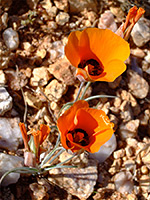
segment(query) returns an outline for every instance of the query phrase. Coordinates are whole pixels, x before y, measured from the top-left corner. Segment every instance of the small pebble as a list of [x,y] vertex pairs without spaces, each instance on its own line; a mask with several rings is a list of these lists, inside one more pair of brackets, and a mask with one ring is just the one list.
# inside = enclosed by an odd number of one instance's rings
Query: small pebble
[[113,155],[115,159],[120,159],[118,158],[124,157],[125,153],[125,150],[124,149],[120,149],[116,151],[113,153]]
[[3,33],[3,38],[6,45],[10,50],[16,50],[18,48],[19,44],[19,36],[17,32],[11,28],[7,28]]
[[130,171],[134,172],[136,165],[135,166],[135,161],[133,160],[127,160],[124,162],[125,168],[129,171]]
[[0,116],[3,116],[7,111],[11,110],[13,104],[12,99],[12,98],[4,87],[0,87]]
[[149,171],[147,167],[148,166],[143,165],[141,168],[141,173],[144,175],[148,174],[148,170]]
[[57,24],[62,26],[66,24],[68,21],[69,23],[69,18],[70,18],[69,14],[64,12],[60,12],[56,17],[56,22]]
[[133,189],[134,186],[132,178],[132,174],[130,172],[126,171],[122,171],[118,173],[117,173],[114,178],[114,181],[116,190],[123,194],[126,193],[131,193]]
[[133,155],[133,151],[132,147],[128,146],[125,148],[126,155],[127,157],[131,157]]

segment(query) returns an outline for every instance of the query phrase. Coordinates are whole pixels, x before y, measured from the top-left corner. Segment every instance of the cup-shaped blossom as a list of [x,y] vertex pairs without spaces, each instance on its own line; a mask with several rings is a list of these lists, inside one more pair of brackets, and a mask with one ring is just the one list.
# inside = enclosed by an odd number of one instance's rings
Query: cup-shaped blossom
[[129,57],[130,51],[129,44],[123,39],[119,36],[114,33],[110,30],[106,29],[91,28],[87,28],[82,31],[75,31],[70,34],[68,38],[68,41],[65,47],[65,54],[71,64],[77,68],[77,76],[85,80],[90,81],[104,81],[111,82],[113,81],[126,70],[126,66],[123,62]]
[[110,122],[104,111],[91,108],[89,108],[89,104],[87,102],[83,100],[78,100],[80,101],[75,102],[72,107],[71,107],[67,110],[59,117],[57,121],[57,125],[61,135],[61,142],[64,148],[66,149],[70,149],[72,152],[76,152],[82,149],[87,151],[93,153],[97,152],[102,145],[109,140],[114,132],[113,129],[113,123]]

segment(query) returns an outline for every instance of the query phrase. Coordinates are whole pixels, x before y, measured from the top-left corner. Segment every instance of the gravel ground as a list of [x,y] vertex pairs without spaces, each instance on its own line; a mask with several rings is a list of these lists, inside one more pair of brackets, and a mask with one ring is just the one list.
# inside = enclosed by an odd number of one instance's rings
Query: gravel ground
[[[66,103],[75,99],[80,84],[75,75],[75,69],[64,56],[64,47],[70,32],[76,30],[81,30],[87,27],[107,28],[115,31],[125,19],[128,11],[132,6],[143,7],[146,11],[144,15],[135,26],[128,41],[131,49],[131,55],[125,62],[127,66],[127,70],[112,83],[100,82],[92,83],[86,93],[86,97],[99,94],[113,95],[119,97],[114,99],[106,98],[98,99],[90,101],[90,106],[96,106],[98,103],[98,109],[104,110],[114,124],[115,134],[117,143],[115,151],[102,163],[98,163],[96,159],[89,158],[86,152],[73,159],[70,164],[74,164],[81,167],[77,169],[54,169],[43,175],[35,176],[27,175],[15,176],[16,182],[8,185],[8,180],[5,181],[5,186],[1,187],[0,195],[0,199],[5,200],[45,200],[49,199],[68,200],[82,199],[95,200],[105,199],[110,200],[118,200],[122,199],[133,200],[143,200],[150,199],[150,91],[149,87],[150,81],[150,11],[149,13],[150,5],[149,1],[131,1],[117,0],[113,1],[83,0],[50,0],[0,0],[0,59],[0,176],[7,170],[15,167],[22,166],[23,154],[23,144],[18,122],[25,120],[28,128],[36,128],[42,123],[50,125],[54,123],[53,118],[48,109],[50,107],[54,115],[57,116],[61,107]],[[56,141],[57,133],[53,132],[43,144],[43,147],[52,149]],[[69,156],[66,152],[60,156],[59,160],[62,161]],[[49,98],[49,102],[43,95],[43,92]]]

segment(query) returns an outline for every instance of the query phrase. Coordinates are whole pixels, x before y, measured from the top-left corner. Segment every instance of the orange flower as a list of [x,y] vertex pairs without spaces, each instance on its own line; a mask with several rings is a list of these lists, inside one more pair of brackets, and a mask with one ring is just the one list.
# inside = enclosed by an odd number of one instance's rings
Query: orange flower
[[139,8],[139,9],[135,6],[133,7],[129,10],[129,11],[128,15],[127,15],[125,23],[120,26],[116,33],[117,35],[121,36],[126,40],[128,39],[133,28],[136,23],[141,17],[145,12],[146,11],[142,8]]
[[68,38],[68,42],[65,48],[65,52],[66,56],[73,66],[77,67],[77,76],[85,80],[90,81],[104,81],[111,82],[113,81],[126,70],[126,66],[124,62],[128,57],[130,53],[129,44],[119,36],[114,33],[110,30],[106,29],[88,28],[82,31],[75,31],[70,34]]
[[113,123],[110,123],[109,119],[104,112],[104,111],[91,108],[89,108],[89,104],[85,101],[81,100],[79,100],[63,114],[58,118],[57,125],[59,130],[61,134],[61,142],[63,146],[65,149],[69,149],[73,152],[77,152],[81,149],[83,149],[89,152],[94,153],[98,151],[100,147],[101,146],[110,139],[114,131],[113,130]]

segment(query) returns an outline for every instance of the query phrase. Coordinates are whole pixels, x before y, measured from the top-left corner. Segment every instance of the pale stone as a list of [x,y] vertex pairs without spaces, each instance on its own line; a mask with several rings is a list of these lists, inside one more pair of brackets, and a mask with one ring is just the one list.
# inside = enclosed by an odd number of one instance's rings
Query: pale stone
[[130,49],[130,52],[131,54],[140,58],[144,58],[145,54],[143,50],[139,48],[134,48],[136,49]]
[[12,151],[16,151],[19,145],[22,144],[22,137],[19,126],[18,123],[19,125],[19,119],[17,118],[0,118],[0,148],[5,149]]
[[[9,13],[5,12],[0,16],[0,31],[1,31],[7,27],[8,18],[8,14]],[[1,9],[0,12],[1,14]]]
[[33,94],[31,91],[28,91],[24,92],[24,95],[26,103],[30,106],[34,108],[38,109],[42,106],[42,102],[41,99],[39,99],[37,95]]
[[39,68],[34,68],[32,72],[32,76],[30,80],[30,85],[32,86],[36,86],[40,85],[38,86],[43,86],[47,84],[48,82],[52,77],[52,75],[51,75],[46,67],[37,67]]
[[12,98],[4,87],[0,87],[0,116],[3,116],[7,111],[11,110],[13,103],[12,102]]
[[148,174],[149,170],[148,170],[147,166],[143,165],[142,167],[141,165],[141,173],[144,175]]
[[144,193],[146,192],[150,192],[150,179],[149,175],[142,175],[140,178],[139,183],[140,187]]
[[145,59],[146,62],[150,63],[150,51],[147,51],[147,54],[144,59]]
[[148,93],[149,89],[149,86],[147,81],[136,72],[131,70],[128,70],[128,81],[129,79],[128,83],[129,91],[137,98],[142,99],[146,97]]
[[49,196],[47,192],[48,190],[45,186],[37,183],[33,183],[29,185],[29,187],[32,192],[31,191],[32,199],[36,200],[49,199]]
[[49,171],[49,175],[48,180],[53,183],[64,189],[69,193],[73,195],[78,197],[80,199],[87,199],[92,193],[98,177],[97,172],[97,165],[95,161],[94,160],[90,160],[87,166],[83,168],[68,168],[56,169],[52,169]]
[[54,3],[58,9],[62,10],[66,12],[68,11],[68,0],[64,0],[58,1],[60,0],[54,0]]
[[134,172],[135,168],[136,168],[135,161],[133,160],[126,160],[124,163],[124,165],[126,169],[126,170]]
[[17,32],[11,28],[7,28],[3,33],[3,38],[6,45],[10,50],[16,50],[18,48],[19,44],[19,36]]
[[131,137],[135,137],[137,136],[137,132],[139,125],[139,121],[137,118],[136,120],[132,120],[128,122],[124,123],[121,123],[119,129],[119,133],[122,139],[125,139]]
[[114,181],[117,192],[118,191],[123,194],[126,193],[131,193],[133,189],[134,185],[133,182],[133,178],[131,173],[127,171],[122,171],[118,173],[114,176]]
[[0,70],[0,85],[5,85],[6,83],[6,78],[4,73],[3,70]]
[[126,155],[127,157],[131,157],[133,154],[134,153],[132,147],[128,146],[125,148]]
[[51,101],[58,102],[61,98],[66,92],[67,91],[67,87],[66,84],[62,84],[60,83],[55,79],[53,80],[46,86],[45,90],[45,94]]
[[147,150],[143,150],[142,154],[143,152],[143,156],[140,157],[142,157],[142,161],[150,170],[150,148],[145,149]]
[[128,194],[127,196],[127,200],[138,200],[135,194]]
[[54,64],[50,65],[48,69],[49,71],[53,76],[67,85],[74,85],[76,82],[75,71],[76,69],[70,65],[69,61],[64,57],[63,58],[59,58]]
[[138,142],[135,138],[127,138],[126,141],[129,146],[129,147],[133,147],[135,150],[137,148]]
[[150,20],[149,20],[145,18],[141,18],[135,25],[133,28],[132,33],[131,31],[131,35],[135,44],[139,47],[140,47],[147,43],[150,39]]
[[[8,171],[18,167],[23,167],[23,158],[21,157],[9,155],[2,153],[0,153],[0,177],[5,173]],[[11,184],[16,183],[20,177],[20,173],[11,173],[9,174],[4,178],[2,182],[2,186],[7,186]]]
[[56,17],[56,22],[57,24],[62,26],[66,24],[68,21],[69,23],[69,18],[70,18],[69,14],[64,12],[60,12]]
[[113,153],[113,157],[116,159],[118,159],[122,157],[124,157],[125,153],[125,150],[124,149],[120,149],[118,150]]
[[114,17],[112,13],[110,13],[112,12],[108,10],[104,12],[101,16],[99,20],[98,28],[103,29],[109,29],[113,31],[114,33],[117,29],[117,25],[114,19]]

